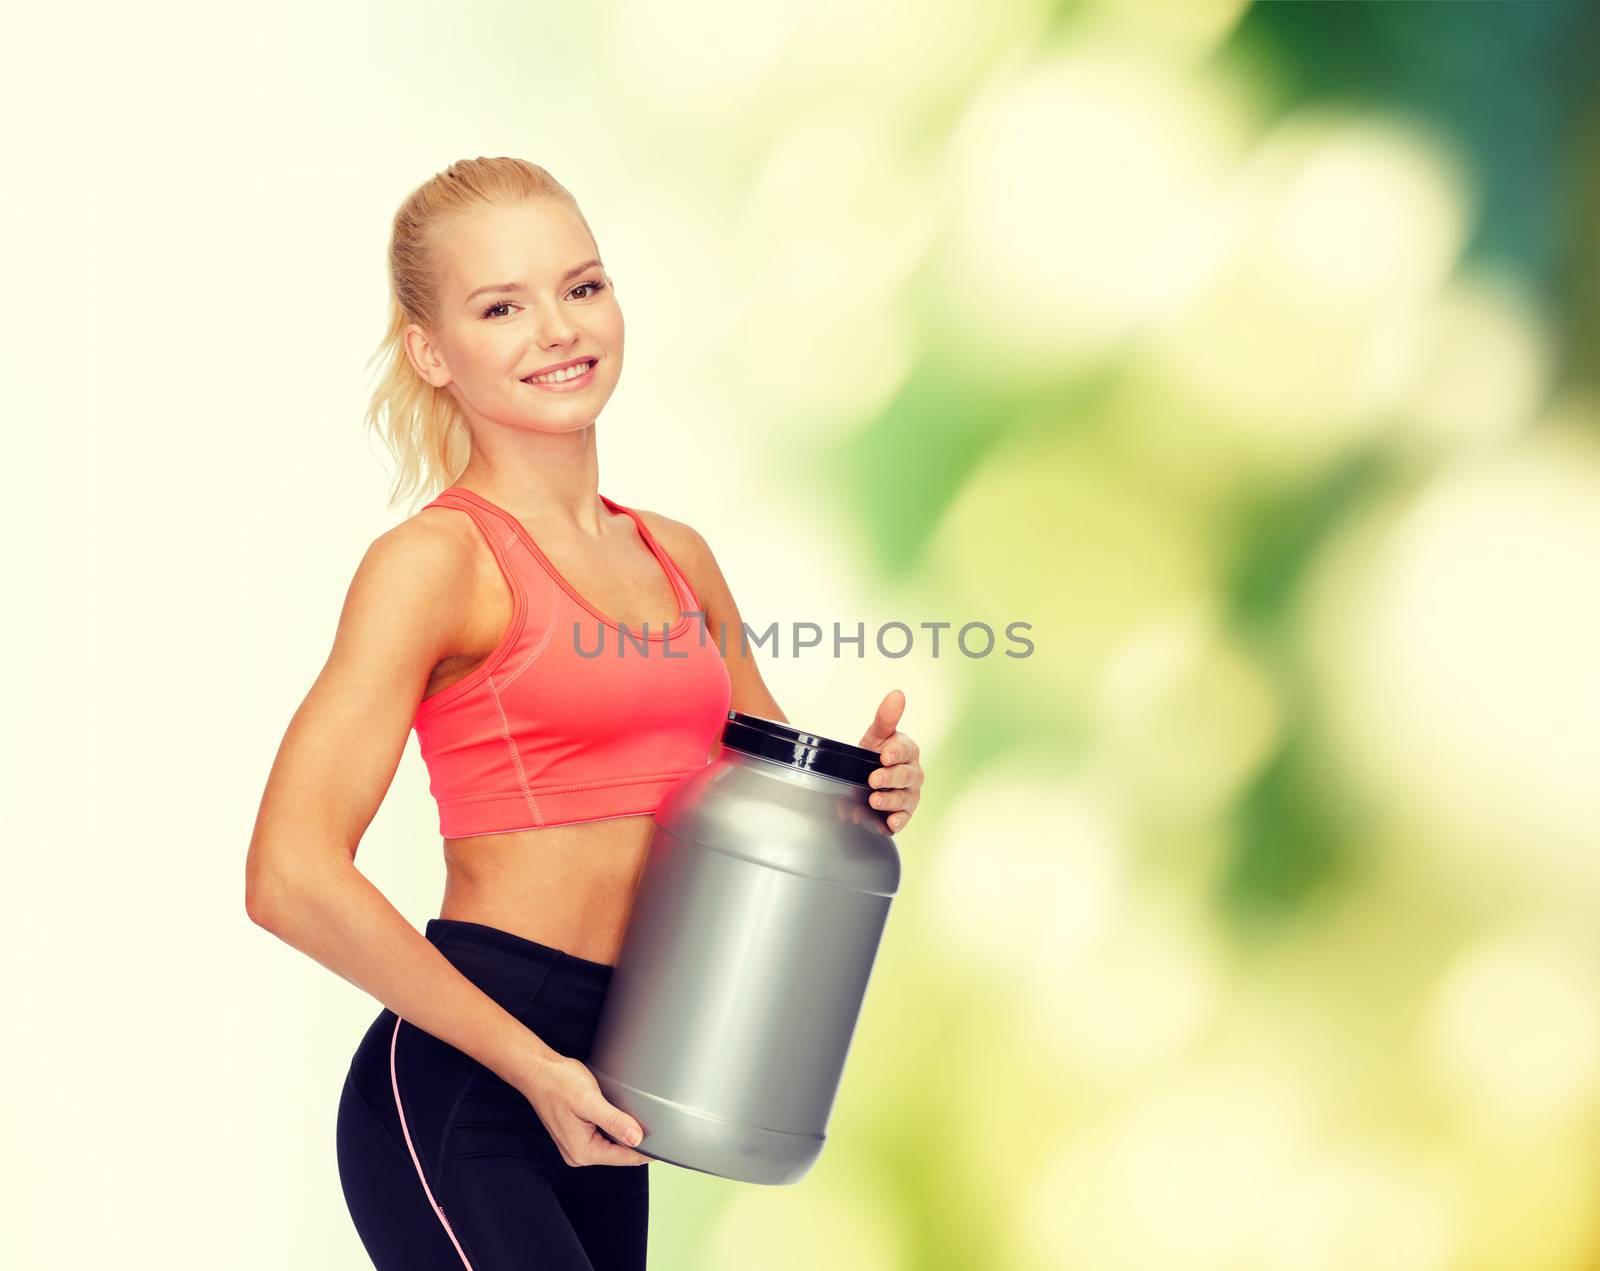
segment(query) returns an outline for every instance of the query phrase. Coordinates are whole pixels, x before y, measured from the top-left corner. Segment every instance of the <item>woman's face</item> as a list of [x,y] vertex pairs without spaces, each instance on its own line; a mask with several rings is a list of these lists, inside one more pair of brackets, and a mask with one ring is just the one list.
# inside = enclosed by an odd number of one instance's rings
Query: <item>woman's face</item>
[[[575,214],[557,200],[540,198],[507,206],[475,210],[452,223],[436,242],[440,304],[439,327],[431,342],[418,326],[407,331],[406,342],[416,368],[436,387],[447,387],[472,423],[482,419],[555,433],[590,427],[616,387],[623,359],[624,327],[621,310],[589,233]],[[591,369],[566,383],[533,383],[532,376],[575,359],[596,359]]]

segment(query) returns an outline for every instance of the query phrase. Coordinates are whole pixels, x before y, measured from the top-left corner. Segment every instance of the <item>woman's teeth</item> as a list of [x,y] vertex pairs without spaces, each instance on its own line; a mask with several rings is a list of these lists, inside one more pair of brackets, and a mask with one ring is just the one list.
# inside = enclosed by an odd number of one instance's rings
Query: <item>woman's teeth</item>
[[545,375],[529,377],[527,382],[538,383],[556,383],[579,377],[584,374],[595,364],[591,360],[572,367]]

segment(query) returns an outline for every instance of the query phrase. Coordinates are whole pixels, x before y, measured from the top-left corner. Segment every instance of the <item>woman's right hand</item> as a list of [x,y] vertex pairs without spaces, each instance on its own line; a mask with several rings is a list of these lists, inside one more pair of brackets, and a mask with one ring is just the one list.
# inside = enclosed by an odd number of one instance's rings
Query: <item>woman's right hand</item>
[[534,1109],[569,1166],[647,1164],[652,1158],[633,1151],[620,1141],[644,1132],[634,1118],[607,1101],[591,1071],[580,1061],[567,1056],[558,1056],[540,1068],[539,1072],[518,1087]]

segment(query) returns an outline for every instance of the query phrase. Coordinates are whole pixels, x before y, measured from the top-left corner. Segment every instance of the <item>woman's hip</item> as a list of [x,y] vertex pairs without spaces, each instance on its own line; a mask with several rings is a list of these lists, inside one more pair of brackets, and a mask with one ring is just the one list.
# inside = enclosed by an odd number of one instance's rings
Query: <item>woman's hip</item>
[[[435,918],[428,921],[424,936],[471,982],[532,1031],[551,1050],[583,1061],[588,1057],[613,968],[481,923]],[[534,1114],[524,1097],[476,1059],[384,1007],[368,1026],[355,1051],[347,1076],[395,1139],[438,1141],[469,1089],[477,1111],[500,1106],[521,1126]]]

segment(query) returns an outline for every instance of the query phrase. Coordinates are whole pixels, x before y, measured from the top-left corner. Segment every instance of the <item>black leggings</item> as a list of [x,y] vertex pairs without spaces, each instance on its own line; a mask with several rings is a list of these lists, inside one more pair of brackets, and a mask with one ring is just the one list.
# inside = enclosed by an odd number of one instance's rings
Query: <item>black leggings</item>
[[[337,1113],[337,1159],[343,1193],[361,1240],[378,1271],[521,1271],[644,1271],[649,1193],[648,1164],[569,1166],[525,1096],[471,1057],[384,1008],[367,1030],[353,1057]],[[587,1062],[612,968],[480,923],[436,918],[427,921],[425,936],[465,975],[559,1053]]]

